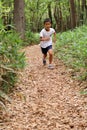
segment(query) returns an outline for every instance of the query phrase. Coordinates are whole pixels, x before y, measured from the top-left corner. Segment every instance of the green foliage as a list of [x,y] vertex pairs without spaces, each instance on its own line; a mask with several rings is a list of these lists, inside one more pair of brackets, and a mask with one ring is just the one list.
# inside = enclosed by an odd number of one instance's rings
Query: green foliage
[[28,29],[34,32],[36,32],[40,31],[43,25],[43,21],[46,17],[50,17],[48,15],[48,4],[49,2],[53,3],[53,0],[43,0],[45,1],[41,0],[35,0],[37,1],[33,0],[25,0],[25,12],[26,22],[26,26],[27,28],[25,29]]
[[66,23],[67,18],[70,16],[70,11],[69,10],[70,6],[69,5],[69,1],[67,0],[58,0],[58,2],[57,0],[55,4],[57,5],[58,9],[62,9],[60,10],[62,13],[62,18],[65,23]]
[[5,32],[7,31],[3,32],[0,38],[0,43],[1,41],[0,48],[0,53],[1,57],[4,57],[2,59],[4,58],[6,60],[2,60],[1,59],[0,63],[6,65],[6,67],[9,67],[14,69],[14,68],[18,69],[16,68],[23,68],[24,62],[24,53],[19,53],[19,52],[22,42],[18,35],[14,32]]
[[82,26],[73,30],[74,31],[68,31],[61,34],[62,33],[58,34],[58,39],[55,50],[56,55],[65,62],[67,66],[70,66],[76,70],[78,70],[81,74],[85,75],[85,76],[85,77],[84,76],[81,77],[84,77],[84,79],[87,77],[87,72],[86,74],[87,68],[87,34],[86,36],[87,32],[87,26],[83,25],[85,26]]
[[25,53],[20,51],[21,47],[23,41],[19,38],[19,36],[16,32],[12,31],[5,31],[5,30],[1,24],[2,27],[0,31],[0,89],[4,90],[5,92],[9,92],[11,88],[13,88],[17,78],[16,79],[18,71],[18,70],[24,67],[25,65]]
[[82,96],[83,95],[87,95],[87,91],[81,91]]
[[30,45],[39,44],[39,34],[38,33],[34,33],[30,31],[26,31],[25,40],[26,41],[22,44],[25,46]]

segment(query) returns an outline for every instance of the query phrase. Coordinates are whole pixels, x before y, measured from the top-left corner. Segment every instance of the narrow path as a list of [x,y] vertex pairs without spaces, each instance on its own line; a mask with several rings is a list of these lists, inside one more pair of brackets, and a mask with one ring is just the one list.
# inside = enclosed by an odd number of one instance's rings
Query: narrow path
[[26,53],[27,61],[27,65],[25,69],[21,74],[19,81],[18,81],[16,89],[12,95],[11,94],[12,100],[12,104],[8,104],[7,106],[9,111],[9,114],[8,121],[3,124],[1,129],[0,130],[87,130],[87,97],[85,96],[80,95],[79,90],[80,90],[79,85],[76,81],[74,81],[70,78],[64,65],[59,61],[58,61],[57,65],[55,62],[55,68],[56,69],[52,70],[47,69],[47,65],[46,67],[42,66],[42,57],[39,46],[35,44],[35,46],[28,47],[24,49]]

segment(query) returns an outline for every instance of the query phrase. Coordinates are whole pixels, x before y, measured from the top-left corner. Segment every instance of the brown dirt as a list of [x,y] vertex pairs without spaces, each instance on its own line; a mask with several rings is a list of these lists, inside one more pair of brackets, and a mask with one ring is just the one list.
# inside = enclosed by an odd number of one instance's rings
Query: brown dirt
[[55,66],[55,70],[50,70],[42,65],[42,56],[41,54],[39,45],[34,45],[36,46],[27,47],[23,50],[26,52],[27,61],[27,65],[25,69],[21,73],[18,83],[15,85],[17,86],[15,90],[12,95],[9,96],[13,99],[11,104],[7,104],[7,106],[9,113],[7,117],[7,120],[3,122],[5,123],[0,124],[0,130],[87,130],[87,96],[85,95],[81,95],[80,93],[80,89],[79,82],[76,81],[71,78],[69,74],[69,70],[65,67],[61,61],[57,60],[54,62]]

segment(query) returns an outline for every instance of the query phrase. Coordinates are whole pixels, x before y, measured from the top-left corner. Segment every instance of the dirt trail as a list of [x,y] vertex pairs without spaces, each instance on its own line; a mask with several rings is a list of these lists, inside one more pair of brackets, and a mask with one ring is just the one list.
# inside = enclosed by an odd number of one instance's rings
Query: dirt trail
[[67,72],[68,71],[63,64],[59,61],[55,64],[55,68],[54,70],[50,70],[42,65],[42,56],[40,50],[39,45],[34,45],[36,46],[27,47],[24,49],[26,53],[27,61],[27,65],[25,69],[21,74],[19,81],[16,85],[17,85],[16,89],[11,96],[12,98],[12,103],[7,105],[9,112],[9,116],[7,122],[5,121],[2,125],[0,129],[1,130],[87,130],[87,96],[84,96],[80,95],[80,88],[78,82],[72,80]]

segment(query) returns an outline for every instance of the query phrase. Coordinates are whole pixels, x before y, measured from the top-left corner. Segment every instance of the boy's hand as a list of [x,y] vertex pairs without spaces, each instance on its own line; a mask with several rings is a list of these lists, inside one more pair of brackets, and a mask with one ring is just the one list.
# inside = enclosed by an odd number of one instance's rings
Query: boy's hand
[[41,36],[40,41],[49,41],[50,39],[50,37],[42,37]]
[[54,33],[54,35],[53,42],[56,43],[56,33]]
[[50,39],[50,37],[47,37],[46,36],[45,41],[49,41]]

